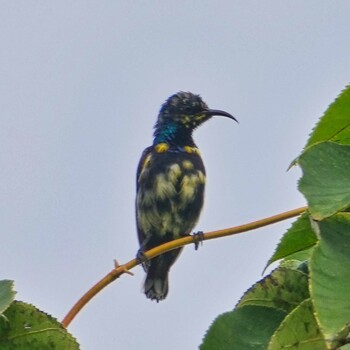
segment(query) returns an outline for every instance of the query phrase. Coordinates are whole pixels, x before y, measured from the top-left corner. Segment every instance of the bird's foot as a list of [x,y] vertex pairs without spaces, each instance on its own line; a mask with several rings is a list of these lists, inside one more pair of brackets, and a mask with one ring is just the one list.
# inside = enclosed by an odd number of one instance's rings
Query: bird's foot
[[141,249],[139,249],[136,256],[137,261],[142,264],[143,267],[146,272],[150,266],[150,261],[146,255],[145,255],[143,250]]
[[199,232],[194,232],[192,235],[195,247],[195,250],[198,250],[200,244],[203,244],[204,239],[204,235],[203,231],[197,231]]
[[114,259],[114,268],[116,269],[120,268],[122,272],[123,272],[132,276],[135,275],[127,269],[125,265],[120,265],[116,259]]

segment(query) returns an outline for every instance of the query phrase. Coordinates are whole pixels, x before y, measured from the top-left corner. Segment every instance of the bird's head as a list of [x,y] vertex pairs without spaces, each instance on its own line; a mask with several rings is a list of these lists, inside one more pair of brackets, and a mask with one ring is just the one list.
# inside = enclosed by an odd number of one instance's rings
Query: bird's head
[[196,95],[190,92],[178,92],[168,98],[161,108],[158,117],[155,127],[155,137],[161,141],[171,138],[176,135],[177,136],[187,134],[191,135],[193,130],[200,125],[211,118],[213,116],[223,116],[238,121],[232,115],[224,111],[219,110],[209,109],[207,105],[198,94]]

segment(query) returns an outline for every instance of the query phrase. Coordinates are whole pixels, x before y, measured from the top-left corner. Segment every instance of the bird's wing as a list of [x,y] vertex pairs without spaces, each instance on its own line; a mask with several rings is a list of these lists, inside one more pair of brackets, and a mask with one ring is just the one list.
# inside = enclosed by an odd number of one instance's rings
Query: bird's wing
[[137,231],[140,245],[144,242],[145,238],[145,233],[140,226],[139,222],[138,221],[138,209],[139,211],[137,199],[139,194],[140,188],[140,179],[143,172],[149,167],[150,163],[151,155],[153,147],[151,146],[150,146],[143,151],[142,155],[137,168],[136,185],[136,189],[137,193],[135,206],[136,208]]
[[140,176],[142,172],[149,164],[151,153],[153,147],[151,146],[147,148],[143,151],[143,152],[137,168],[136,185],[136,189],[138,193],[139,187],[139,182]]

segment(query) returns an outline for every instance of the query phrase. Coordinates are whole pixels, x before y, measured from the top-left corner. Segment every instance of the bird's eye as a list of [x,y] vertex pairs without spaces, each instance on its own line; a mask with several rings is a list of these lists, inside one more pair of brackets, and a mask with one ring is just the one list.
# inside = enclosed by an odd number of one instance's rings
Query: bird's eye
[[184,108],[184,112],[187,113],[191,113],[192,111],[192,107],[190,106],[185,106]]

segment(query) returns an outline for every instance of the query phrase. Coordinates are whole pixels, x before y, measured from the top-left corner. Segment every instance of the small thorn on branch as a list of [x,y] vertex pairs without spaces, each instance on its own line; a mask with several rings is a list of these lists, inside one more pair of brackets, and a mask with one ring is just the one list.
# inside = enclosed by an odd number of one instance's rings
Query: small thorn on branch
[[125,266],[126,265],[120,265],[116,259],[114,259],[114,268],[116,269],[120,268],[121,271],[132,276],[134,276],[134,273],[130,272]]

